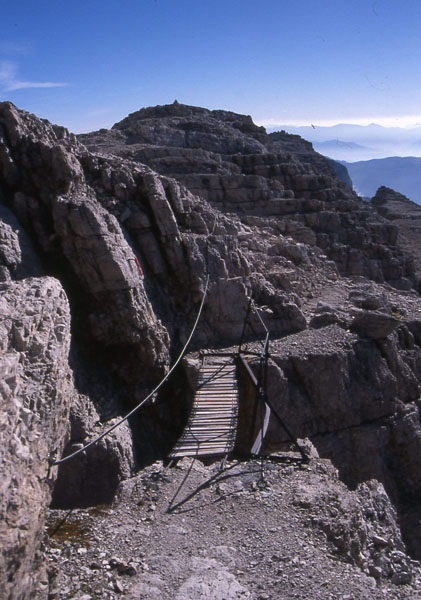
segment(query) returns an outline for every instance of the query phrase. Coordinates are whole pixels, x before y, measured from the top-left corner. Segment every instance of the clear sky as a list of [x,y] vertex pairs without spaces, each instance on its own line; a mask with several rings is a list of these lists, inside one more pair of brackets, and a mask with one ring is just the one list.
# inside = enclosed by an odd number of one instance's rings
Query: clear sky
[[18,106],[78,132],[109,126],[141,107],[177,101],[211,108],[221,108],[249,114],[259,123],[331,124],[341,122],[394,124],[401,126],[421,121],[421,0],[62,0],[0,0],[1,29],[0,46],[0,98],[10,100]]

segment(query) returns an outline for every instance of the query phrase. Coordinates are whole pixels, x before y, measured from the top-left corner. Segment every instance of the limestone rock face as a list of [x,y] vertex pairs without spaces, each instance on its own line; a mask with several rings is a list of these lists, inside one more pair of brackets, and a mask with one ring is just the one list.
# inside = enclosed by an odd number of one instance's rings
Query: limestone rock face
[[331,161],[314,152],[310,143],[284,132],[266,134],[264,128],[255,126],[250,117],[224,111],[213,111],[176,103],[137,111],[113,126],[110,131],[104,130],[82,135],[78,138],[92,150],[115,154],[147,164],[160,173],[176,178],[193,192],[223,211],[236,212],[244,223],[250,223],[250,217],[260,219],[275,218],[279,232],[288,233],[297,241],[317,245],[336,263],[341,274],[348,276],[363,275],[380,282],[386,280],[399,287],[406,287],[415,281],[413,261],[397,247],[397,228],[385,221],[372,206],[359,199],[350,187],[337,178]]
[[0,272],[4,274],[2,280],[19,279],[30,276],[40,276],[44,274],[44,270],[39,257],[30,239],[19,223],[12,211],[2,204],[0,204]]
[[[58,467],[57,480],[53,490],[52,501],[52,507],[71,508],[111,503],[121,481],[130,477],[135,469],[135,460],[132,435],[129,425],[125,422],[88,450]],[[69,440],[64,449],[63,455],[67,456],[78,450],[93,438],[100,435],[119,420],[118,416],[102,422],[101,415],[89,397],[79,394],[72,404],[70,411],[70,429]]]
[[[145,293],[133,251],[128,244],[116,219],[100,206],[86,182],[82,166],[78,158],[79,147],[75,138],[62,128],[50,125],[16,109],[12,104],[3,103],[0,124],[5,143],[2,147],[5,186],[2,192],[21,224],[36,242],[49,261],[51,272],[66,272],[68,293],[77,296],[83,315],[83,329],[89,328],[88,338],[109,347],[132,345],[137,367],[143,363],[144,367],[162,369],[168,359],[167,351],[168,339],[166,332],[155,315]],[[136,343],[142,338],[143,345]]]
[[371,199],[371,203],[380,215],[393,223],[398,228],[398,241],[402,248],[413,255],[416,275],[419,279],[421,275],[421,260],[418,249],[419,247],[419,239],[421,232],[421,207],[401,194],[390,188],[383,186],[377,190],[375,196]]
[[[339,470],[342,479],[349,485],[354,487],[368,480],[375,479],[383,484],[398,511],[405,542],[417,558],[421,557],[420,536],[418,525],[420,510],[416,497],[421,493],[420,479],[418,475],[421,433],[419,410],[421,350],[411,330],[417,331],[413,318],[419,323],[419,298],[407,297],[400,307],[402,311],[400,318],[373,310],[360,310],[356,316],[352,308],[346,317],[343,312],[326,312],[322,314],[337,316],[337,322],[310,328],[271,343],[267,393],[276,412],[297,438],[310,437],[320,456],[329,458]],[[272,416],[265,442],[267,452],[279,448],[288,438],[276,418]],[[352,300],[377,305],[382,300],[383,308],[395,304],[384,288],[376,290],[371,286],[371,296],[361,292],[351,294]],[[244,403],[252,411],[256,397],[255,391],[249,387],[242,390],[249,400]],[[248,359],[257,376],[259,372],[259,359]],[[252,435],[257,434],[258,422]]]
[[[2,306],[2,383],[5,399],[1,435],[6,486],[0,494],[2,547],[6,548],[1,569],[10,576],[7,593],[11,599],[29,597],[41,577],[36,558],[43,512],[50,501],[52,491],[45,481],[48,455],[72,452],[100,433],[152,390],[187,341],[207,284],[206,303],[191,345],[191,350],[237,350],[251,298],[271,333],[268,397],[296,437],[308,437],[321,456],[330,458],[347,484],[358,488],[380,514],[382,489],[366,481],[378,480],[395,506],[405,541],[414,556],[421,556],[419,540],[420,446],[421,325],[417,263],[413,258],[419,247],[409,243],[408,232],[384,208],[383,200],[366,204],[336,177],[328,161],[313,151],[310,143],[282,132],[269,135],[245,116],[175,104],[138,111],[109,130],[76,137],[65,130],[18,109],[9,103],[0,103],[0,290]],[[54,507],[71,507],[111,501],[119,484],[140,466],[164,456],[188,411],[200,361],[197,353],[184,374],[181,367],[139,418],[122,427],[74,461],[50,470]],[[242,341],[251,352],[250,365],[259,373],[258,342],[266,333],[255,313]],[[354,540],[346,537],[346,526],[329,526],[318,513],[318,524],[354,556],[356,549],[366,550],[364,535]],[[239,385],[246,411],[239,436],[246,447],[255,390],[242,381]],[[405,571],[386,550],[372,566],[374,576],[387,577]],[[286,436],[276,419],[271,419],[265,443],[267,450],[285,448]],[[230,586],[232,598],[247,592],[221,572],[221,585]],[[185,595],[209,584],[207,573],[189,582]],[[387,505],[390,532],[397,519]],[[27,521],[29,501],[35,518]],[[372,532],[382,544],[380,527]],[[399,535],[392,532],[393,544],[399,545]],[[357,500],[351,514],[359,513]]]
[[38,567],[40,562],[37,553],[42,536],[45,512],[50,500],[53,475],[49,475],[48,459],[51,452],[61,452],[68,429],[68,414],[74,392],[68,361],[70,338],[70,314],[66,296],[59,282],[53,278],[29,279],[12,283],[0,292],[1,321],[0,326],[1,415],[0,438],[1,472],[0,521],[0,542],[2,549],[0,561],[0,594],[2,598],[23,599],[32,597],[31,592],[39,575]]

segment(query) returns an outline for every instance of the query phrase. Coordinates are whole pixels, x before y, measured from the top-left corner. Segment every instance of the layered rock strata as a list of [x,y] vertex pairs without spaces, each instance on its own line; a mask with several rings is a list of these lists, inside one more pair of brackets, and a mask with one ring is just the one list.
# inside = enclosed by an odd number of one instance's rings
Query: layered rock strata
[[382,186],[377,191],[375,195],[370,201],[380,215],[393,223],[398,229],[398,242],[400,246],[414,257],[415,270],[417,277],[420,277],[421,271],[421,262],[419,250],[419,241],[421,233],[421,207],[403,195],[389,188]]
[[[77,137],[4,102],[0,105],[0,295],[6,317],[3,327],[5,416],[4,441],[7,485],[1,497],[5,527],[2,539],[9,558],[1,565],[8,585],[4,595],[10,599],[31,597],[34,587],[30,572],[48,589],[44,576],[36,567],[43,512],[53,492],[45,482],[48,456],[71,452],[108,426],[154,387],[188,338],[209,275],[209,292],[191,348],[215,351],[239,343],[251,294],[272,335],[269,395],[297,437],[310,437],[320,453],[334,461],[346,483],[355,486],[373,477],[381,481],[398,510],[405,538],[414,555],[421,553],[417,530],[418,508],[419,386],[421,382],[421,332],[417,274],[412,256],[402,250],[405,235],[375,203],[365,203],[336,178],[328,162],[301,139],[282,132],[269,135],[243,115],[176,105],[141,110],[107,131]],[[54,506],[86,506],[113,498],[119,483],[143,464],[165,453],[182,426],[191,398],[187,375],[180,369],[138,421],[132,422],[74,462],[60,468],[53,495]],[[281,447],[286,439],[274,421],[270,424],[266,448]],[[33,490],[35,519],[26,524],[27,489]],[[254,344],[264,331],[257,319],[244,342]],[[243,382],[245,403],[254,401]],[[391,576],[386,567],[380,572],[379,577]],[[8,498],[11,489],[21,502]],[[54,481],[57,468],[48,475]],[[371,453],[370,465],[363,457]]]
[[314,152],[310,143],[284,132],[266,134],[264,128],[255,126],[250,117],[220,110],[214,111],[175,103],[171,105],[143,109],[132,114],[113,126],[111,130],[102,130],[79,137],[92,150],[121,156],[147,164],[160,173],[174,177],[193,192],[223,211],[236,212],[244,223],[257,223],[264,226],[270,221],[276,221],[275,232],[290,235],[294,240],[318,246],[336,263],[341,274],[348,276],[363,275],[380,282],[386,280],[394,285],[408,289],[415,282],[412,260],[397,247],[397,228],[378,216],[371,206],[359,199],[349,186],[338,179],[329,160]]

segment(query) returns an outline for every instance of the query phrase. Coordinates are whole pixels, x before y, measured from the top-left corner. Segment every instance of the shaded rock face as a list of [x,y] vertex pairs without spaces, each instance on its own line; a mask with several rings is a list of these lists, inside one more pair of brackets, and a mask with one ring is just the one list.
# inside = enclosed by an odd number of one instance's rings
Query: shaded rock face
[[[130,477],[134,471],[135,465],[133,442],[130,428],[127,422],[123,424],[101,440],[90,449],[58,467],[57,480],[53,490],[51,506],[65,508],[80,507],[111,503],[121,481]],[[118,417],[108,419],[105,423],[101,422],[100,414],[89,397],[79,395],[72,404],[70,412],[70,439],[64,450],[64,456],[69,455],[81,448],[89,439],[102,433],[117,422]]]
[[418,282],[421,275],[421,260],[419,250],[419,241],[421,233],[421,207],[403,195],[390,188],[383,186],[377,190],[375,196],[371,199],[371,203],[380,215],[393,223],[398,229],[398,243],[404,250],[412,254],[414,258],[415,271]]
[[333,169],[337,177],[351,188],[353,188],[353,183],[346,166],[335,160],[328,158],[327,160]]
[[102,130],[78,137],[92,150],[115,154],[147,164],[160,173],[176,178],[190,190],[223,211],[236,212],[246,224],[277,219],[275,231],[293,236],[294,240],[317,245],[335,262],[341,274],[348,276],[362,275],[381,282],[386,280],[396,286],[406,288],[415,282],[412,260],[396,246],[397,228],[382,219],[372,207],[357,197],[348,186],[337,178],[331,161],[314,152],[311,144],[296,136],[280,132],[267,135],[264,128],[255,126],[250,117],[224,111],[212,111],[176,103],[137,111],[113,126],[110,131]]

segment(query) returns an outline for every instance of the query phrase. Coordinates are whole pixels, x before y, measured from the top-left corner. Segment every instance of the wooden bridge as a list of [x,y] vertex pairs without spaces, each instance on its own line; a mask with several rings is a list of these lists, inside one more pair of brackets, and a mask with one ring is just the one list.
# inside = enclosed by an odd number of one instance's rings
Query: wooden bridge
[[205,357],[199,375],[199,381],[189,419],[182,435],[171,453],[169,458],[177,458],[187,456],[199,456],[226,455],[233,450],[236,436],[238,416],[238,388],[236,366],[233,357],[211,355]]
[[[233,451],[237,434],[239,406],[239,397],[237,375],[237,360],[244,368],[253,384],[261,410],[261,421],[258,434],[250,449],[252,455],[264,454],[264,439],[272,413],[290,440],[301,454],[303,460],[307,462],[307,457],[268,398],[266,392],[267,367],[269,356],[269,332],[250,296],[247,312],[237,354],[210,354],[205,356],[199,374],[199,380],[190,416],[183,433],[168,458],[175,459],[187,456],[225,456]],[[204,292],[194,325],[186,342],[173,365],[153,390],[130,411],[105,431],[74,452],[59,459],[52,455],[48,458],[49,468],[66,462],[86,451],[126,421],[143,406],[153,398],[179,365],[193,336],[202,312],[209,284],[208,273]],[[255,375],[244,358],[243,340],[247,325],[251,327],[254,336],[258,337],[250,319],[253,310],[265,333],[265,341],[261,342],[262,348],[261,353],[251,352],[254,356],[260,356],[259,377]]]

